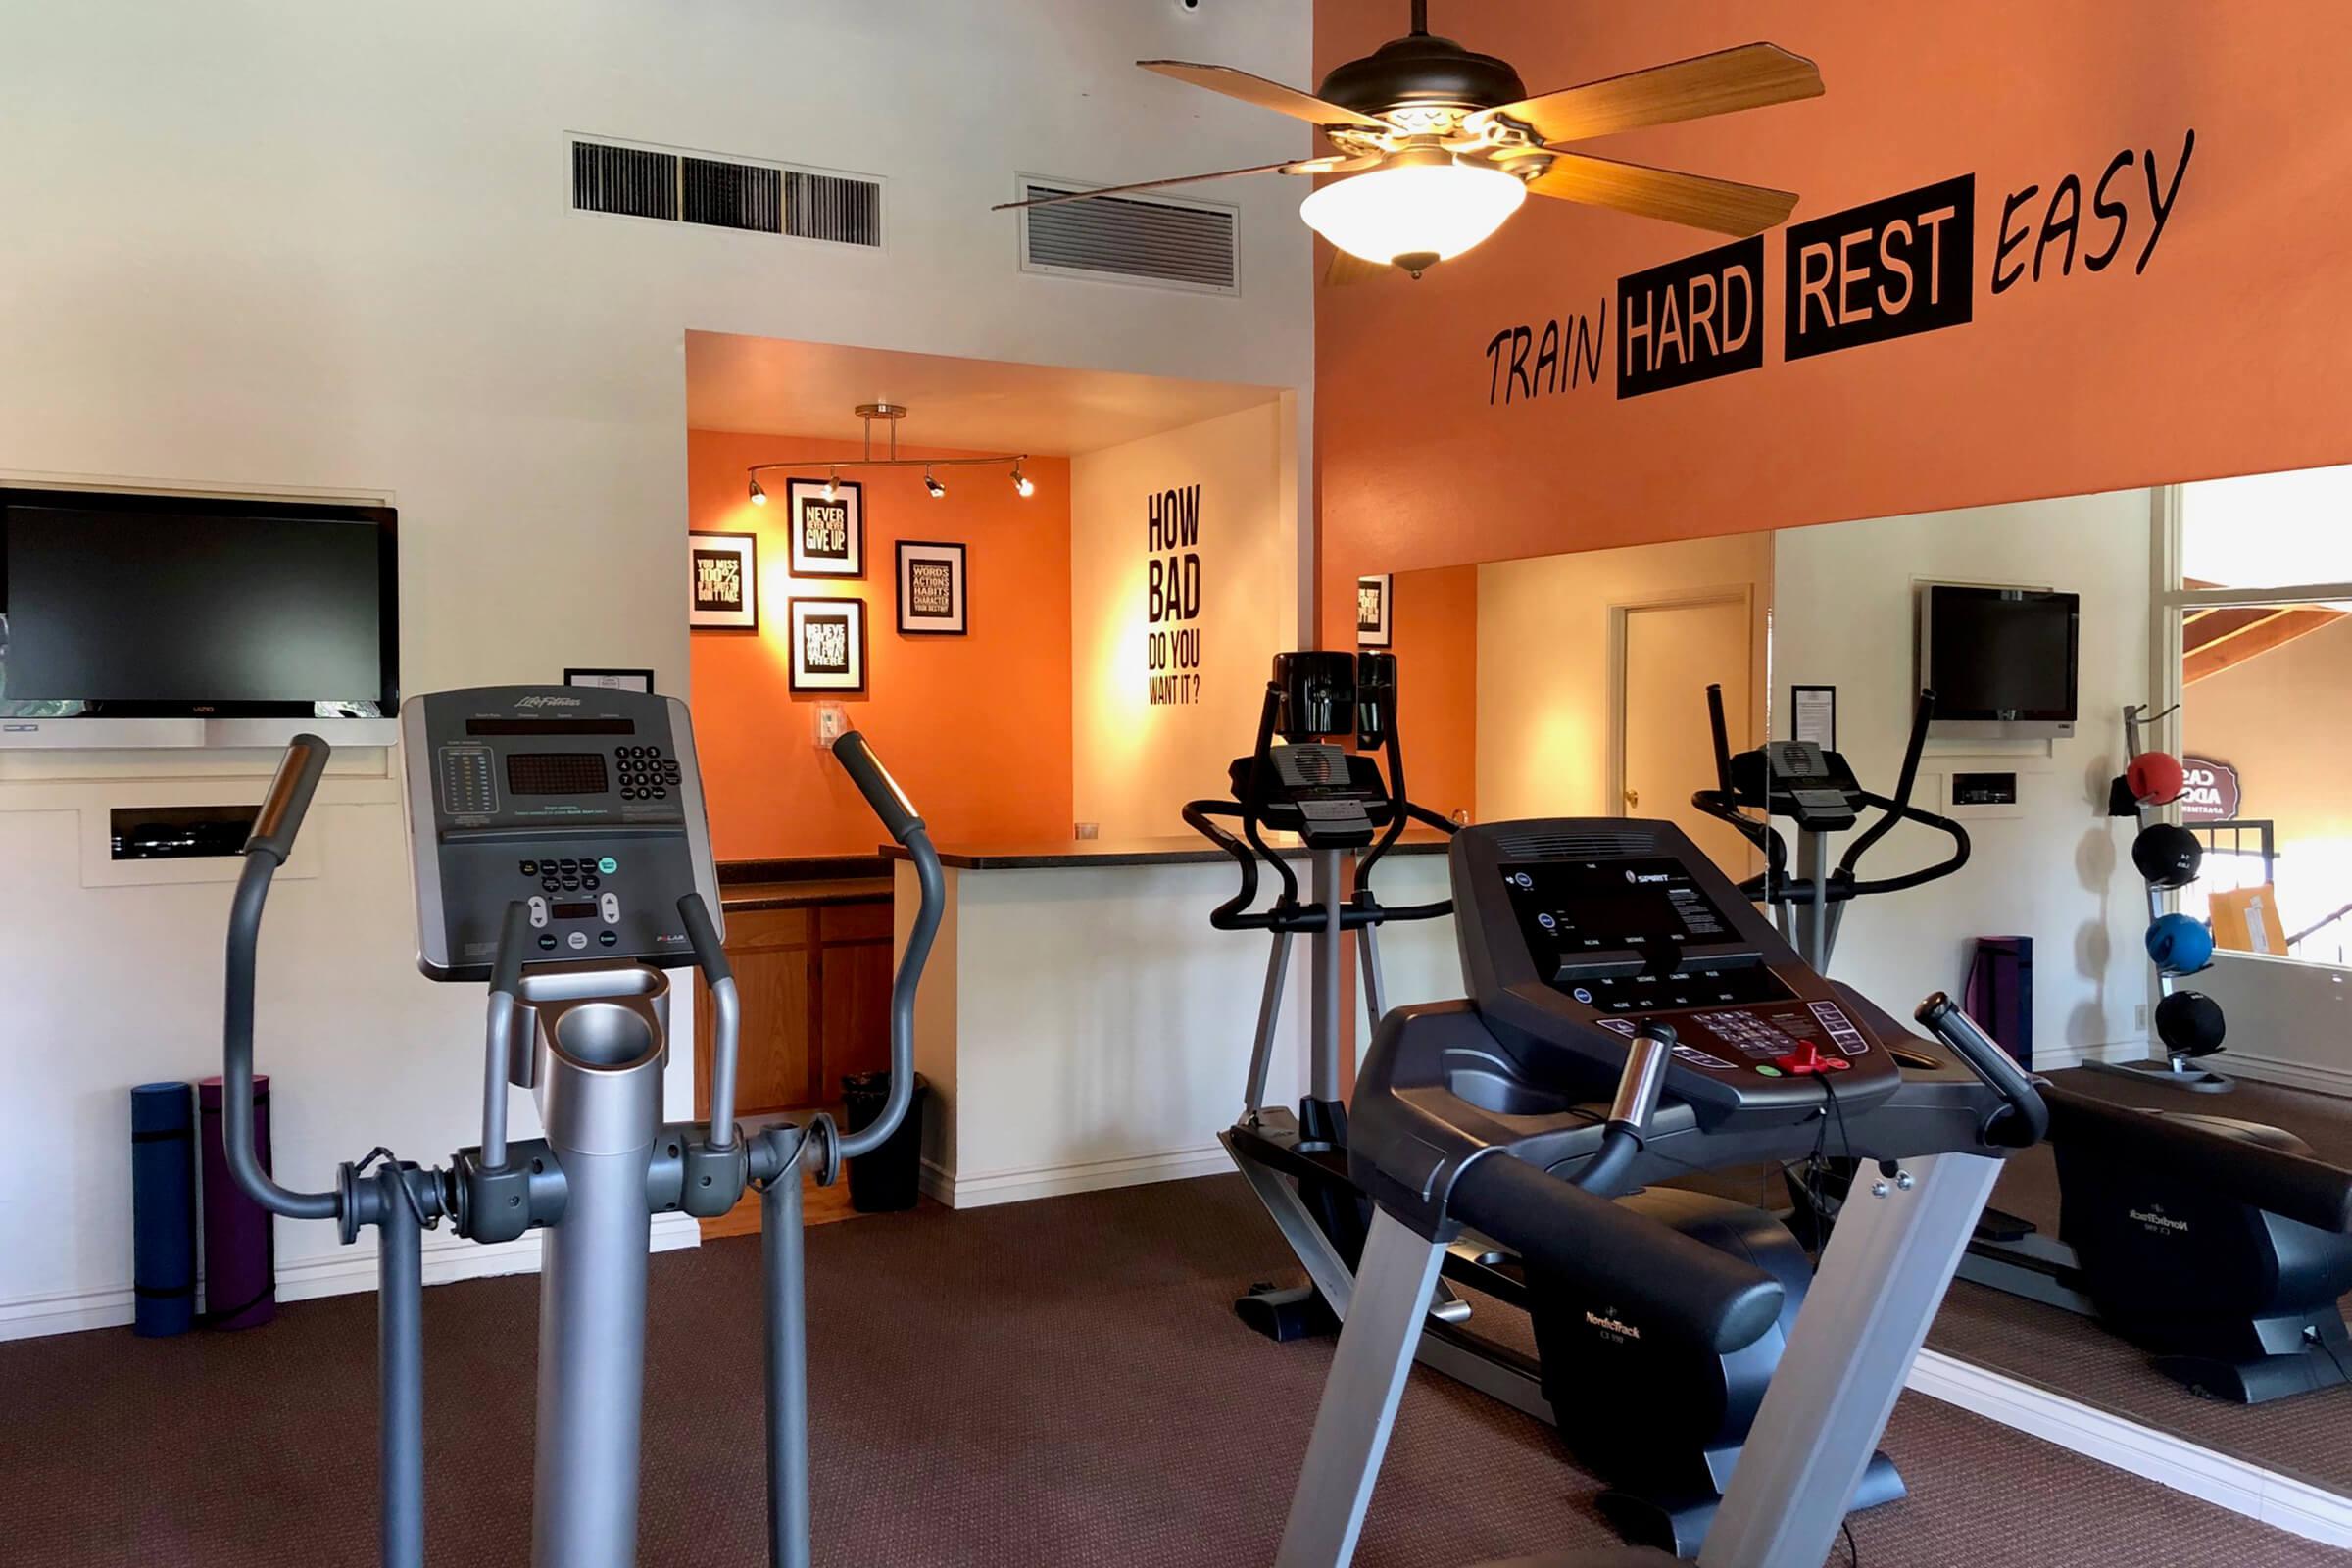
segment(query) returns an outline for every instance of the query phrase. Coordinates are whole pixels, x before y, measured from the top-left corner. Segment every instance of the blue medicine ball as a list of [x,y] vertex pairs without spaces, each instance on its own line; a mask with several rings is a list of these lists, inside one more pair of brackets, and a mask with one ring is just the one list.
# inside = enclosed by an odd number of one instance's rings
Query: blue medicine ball
[[2176,912],[2161,916],[2149,926],[2145,940],[2147,954],[2163,972],[2176,975],[2192,973],[2207,967],[2211,960],[2214,946],[2212,935],[2202,923],[2188,914]]

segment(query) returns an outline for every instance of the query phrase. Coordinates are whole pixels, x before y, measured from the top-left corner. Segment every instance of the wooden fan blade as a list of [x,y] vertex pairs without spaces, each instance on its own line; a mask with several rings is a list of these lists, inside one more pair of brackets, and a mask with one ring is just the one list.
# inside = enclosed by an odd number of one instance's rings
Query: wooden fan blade
[[1785,221],[1798,199],[1795,193],[1554,150],[1550,167],[1528,183],[1530,192],[1743,237]]
[[1385,122],[1316,98],[1298,90],[1229,67],[1166,60],[1137,61],[1141,68],[1321,126],[1347,126],[1384,133],[1392,129]]
[[1379,275],[1389,270],[1389,265],[1368,260],[1335,247],[1333,260],[1326,271],[1323,281],[1328,286],[1344,286],[1362,282]]
[[1471,118],[1470,129],[1502,116],[1527,125],[1545,143],[1582,139],[1819,96],[1826,90],[1816,63],[1768,43],[1758,42],[1588,83],[1487,110]]
[[1267,172],[1309,174],[1346,172],[1356,166],[1377,160],[1350,158],[1342,154],[1322,158],[1286,162],[1219,172],[1063,192],[1023,201],[996,204],[991,210],[998,211],[1039,207],[1164,187]]

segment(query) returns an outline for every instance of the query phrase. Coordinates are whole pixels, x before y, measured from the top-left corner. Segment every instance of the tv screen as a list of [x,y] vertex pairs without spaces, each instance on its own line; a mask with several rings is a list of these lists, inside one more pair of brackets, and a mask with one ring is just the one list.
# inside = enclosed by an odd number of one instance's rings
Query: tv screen
[[1928,591],[1925,682],[1936,692],[1936,717],[1940,720],[2008,721],[2072,721],[2076,719],[2080,596],[2067,592],[1933,584]]
[[0,713],[27,716],[382,716],[398,707],[395,515],[389,509],[65,492],[0,491]]

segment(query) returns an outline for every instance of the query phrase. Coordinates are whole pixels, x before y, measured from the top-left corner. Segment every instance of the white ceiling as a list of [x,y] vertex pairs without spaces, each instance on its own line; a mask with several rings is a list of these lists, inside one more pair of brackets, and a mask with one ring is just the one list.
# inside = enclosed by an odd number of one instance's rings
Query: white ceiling
[[856,439],[862,427],[851,410],[859,403],[886,401],[909,406],[899,432],[902,445],[1067,455],[1092,451],[1273,401],[1279,389],[876,350],[708,332],[686,334],[688,424],[695,429]]

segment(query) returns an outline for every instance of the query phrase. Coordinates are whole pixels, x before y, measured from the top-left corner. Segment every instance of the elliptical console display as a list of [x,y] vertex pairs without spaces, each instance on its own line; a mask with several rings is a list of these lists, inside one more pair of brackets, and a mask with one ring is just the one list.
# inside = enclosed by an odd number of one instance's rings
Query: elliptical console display
[[699,892],[716,921],[719,904],[688,710],[674,698],[621,691],[509,687],[432,693],[405,705],[402,718],[422,970],[436,980],[478,980],[490,976],[507,904],[520,900],[528,909],[533,960],[612,956],[670,967],[692,963],[696,955],[678,907],[681,896]]

